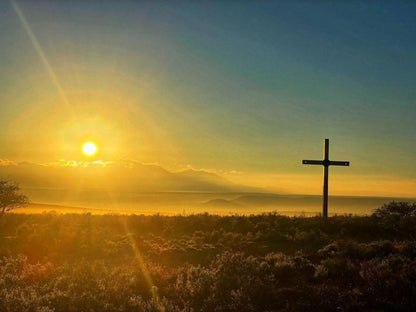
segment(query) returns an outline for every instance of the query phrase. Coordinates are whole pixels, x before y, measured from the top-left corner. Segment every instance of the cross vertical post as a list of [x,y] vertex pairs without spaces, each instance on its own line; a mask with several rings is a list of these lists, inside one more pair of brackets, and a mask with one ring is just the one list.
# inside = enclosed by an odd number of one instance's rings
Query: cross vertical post
[[342,166],[349,166],[349,161],[329,161],[329,139],[324,139],[324,143],[323,160],[302,160],[302,164],[311,165],[322,165],[324,170],[323,193],[323,218],[327,220],[328,214],[328,194],[329,172],[329,165]]
[[329,139],[324,139],[324,152],[323,150],[324,158],[323,164],[324,168],[324,173],[323,192],[323,216],[326,220],[328,216],[328,185],[329,165]]

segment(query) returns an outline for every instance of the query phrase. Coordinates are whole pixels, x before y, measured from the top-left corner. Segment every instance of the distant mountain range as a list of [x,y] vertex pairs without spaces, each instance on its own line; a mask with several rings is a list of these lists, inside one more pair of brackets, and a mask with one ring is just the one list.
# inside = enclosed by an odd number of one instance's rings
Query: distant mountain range
[[8,162],[0,166],[0,179],[10,179],[18,182],[22,188],[57,189],[104,190],[134,192],[255,192],[260,190],[256,188],[235,184],[216,174],[207,171],[190,169],[176,172],[172,172],[156,165],[148,165],[133,161],[122,161],[107,163],[100,162],[90,163],[61,162],[55,164],[43,165],[26,162],[16,163]]
[[213,199],[208,201],[203,204],[203,207],[210,208],[222,208],[220,209],[227,208],[236,208],[236,209],[244,207],[242,205],[235,202],[235,201],[223,199]]

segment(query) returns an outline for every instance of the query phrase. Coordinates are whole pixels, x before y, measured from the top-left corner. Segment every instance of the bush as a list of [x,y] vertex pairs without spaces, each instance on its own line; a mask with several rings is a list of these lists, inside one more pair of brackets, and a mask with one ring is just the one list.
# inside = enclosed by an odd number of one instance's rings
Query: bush
[[396,202],[394,201],[387,204],[385,204],[381,207],[376,209],[372,215],[375,217],[381,218],[385,218],[391,216],[399,217],[403,217],[416,216],[416,203],[404,202]]

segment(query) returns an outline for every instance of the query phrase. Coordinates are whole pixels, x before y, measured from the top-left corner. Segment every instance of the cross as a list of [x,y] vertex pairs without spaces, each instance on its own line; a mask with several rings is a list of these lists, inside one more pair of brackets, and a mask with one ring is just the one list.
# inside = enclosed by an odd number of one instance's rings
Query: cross
[[339,166],[349,166],[349,161],[330,161],[329,158],[329,139],[324,139],[324,159],[322,160],[302,160],[302,164],[309,165],[323,165],[324,167],[324,173],[323,196],[323,215],[324,219],[327,219],[328,215],[328,177],[329,167],[330,165]]

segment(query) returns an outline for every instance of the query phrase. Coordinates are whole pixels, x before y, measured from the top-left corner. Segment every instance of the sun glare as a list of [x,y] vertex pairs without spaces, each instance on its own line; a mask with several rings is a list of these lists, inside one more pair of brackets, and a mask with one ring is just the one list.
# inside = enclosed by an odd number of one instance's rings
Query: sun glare
[[92,142],[87,142],[83,145],[82,149],[84,154],[88,156],[91,156],[95,154],[97,150],[97,149],[96,145]]

